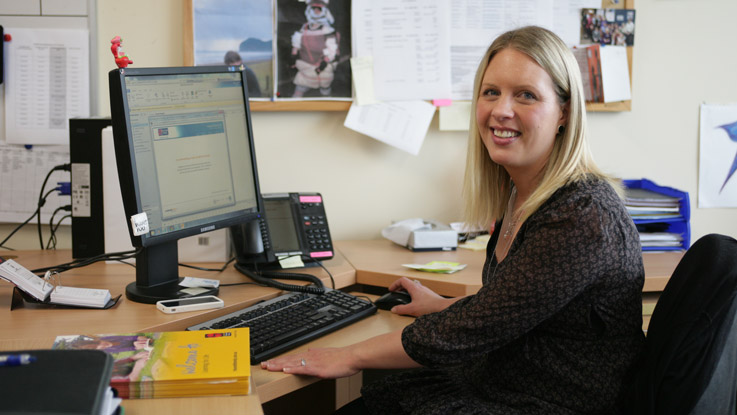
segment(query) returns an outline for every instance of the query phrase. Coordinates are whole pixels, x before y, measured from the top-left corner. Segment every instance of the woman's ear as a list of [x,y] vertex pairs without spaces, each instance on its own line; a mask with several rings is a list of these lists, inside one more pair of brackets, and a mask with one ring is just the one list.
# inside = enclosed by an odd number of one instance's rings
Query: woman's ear
[[568,101],[561,105],[561,114],[558,123],[557,134],[561,136],[567,127],[569,111],[569,105],[570,101]]
[[561,105],[561,114],[559,120],[559,125],[563,125],[565,128],[565,126],[568,122],[568,121],[570,101],[571,100],[567,101]]

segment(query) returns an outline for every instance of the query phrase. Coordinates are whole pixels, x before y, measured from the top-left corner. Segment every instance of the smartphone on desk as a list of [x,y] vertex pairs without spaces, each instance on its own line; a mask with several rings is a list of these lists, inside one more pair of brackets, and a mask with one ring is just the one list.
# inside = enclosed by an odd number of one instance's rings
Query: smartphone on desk
[[156,307],[161,311],[168,314],[209,309],[220,308],[224,308],[224,302],[216,296],[200,296],[198,297],[194,297],[165,300],[161,300],[156,303]]

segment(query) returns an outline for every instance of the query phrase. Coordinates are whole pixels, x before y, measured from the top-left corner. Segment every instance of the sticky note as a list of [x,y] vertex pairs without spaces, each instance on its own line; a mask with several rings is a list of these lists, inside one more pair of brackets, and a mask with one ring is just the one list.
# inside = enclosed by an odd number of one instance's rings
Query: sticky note
[[452,104],[452,100],[450,99],[434,99],[432,102],[434,106],[438,107],[442,107],[449,106]]
[[146,212],[143,212],[138,214],[131,216],[130,220],[134,235],[139,236],[145,234],[149,232],[149,225]]

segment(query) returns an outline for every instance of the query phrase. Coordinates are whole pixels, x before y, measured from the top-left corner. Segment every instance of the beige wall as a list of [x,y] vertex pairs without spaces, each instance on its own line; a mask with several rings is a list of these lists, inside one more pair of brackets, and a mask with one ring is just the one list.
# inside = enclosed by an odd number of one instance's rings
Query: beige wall
[[[737,40],[732,21],[737,12],[735,0],[638,0],[636,46],[634,50],[633,107],[631,112],[590,114],[590,139],[595,157],[605,170],[624,178],[649,178],[660,184],[680,188],[691,193],[693,239],[708,233],[717,232],[737,237],[737,209],[697,209],[699,103],[737,103],[737,54],[731,53]],[[324,196],[334,239],[378,239],[380,229],[394,220],[417,216],[448,221],[458,220],[467,134],[439,132],[436,116],[419,156],[409,155],[342,127],[345,112],[271,112],[253,114],[254,128],[262,191],[320,191]],[[106,72],[114,67],[108,41],[117,34],[124,38],[124,48],[137,67],[182,65],[181,37],[182,0],[130,0],[126,1],[98,0],[99,100],[102,114],[109,114]],[[10,246],[36,248],[32,232],[26,231],[19,243],[14,239]]]

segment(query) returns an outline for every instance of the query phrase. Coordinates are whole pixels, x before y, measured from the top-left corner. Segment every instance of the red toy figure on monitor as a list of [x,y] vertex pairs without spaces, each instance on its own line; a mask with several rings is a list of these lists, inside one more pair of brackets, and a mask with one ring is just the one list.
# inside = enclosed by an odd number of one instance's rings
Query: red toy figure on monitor
[[118,35],[111,40],[111,51],[115,59],[116,64],[120,68],[126,68],[128,65],[133,63],[123,51],[122,48],[122,40]]

